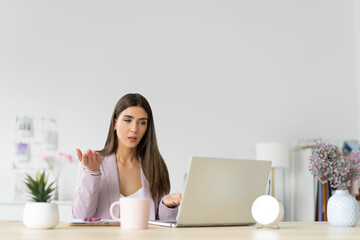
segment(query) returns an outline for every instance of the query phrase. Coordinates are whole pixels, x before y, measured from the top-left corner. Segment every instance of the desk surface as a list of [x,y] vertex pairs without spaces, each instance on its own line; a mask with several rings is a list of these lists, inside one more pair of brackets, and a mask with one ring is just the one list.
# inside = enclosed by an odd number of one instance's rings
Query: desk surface
[[154,226],[149,226],[149,229],[143,230],[124,230],[119,227],[109,226],[68,226],[63,223],[59,223],[56,228],[48,230],[39,230],[27,229],[20,221],[0,221],[0,239],[5,239],[9,240],[18,239],[36,239],[40,240],[63,239],[84,239],[88,240],[95,239],[119,239],[123,240],[130,239],[157,239],[155,240],[168,239],[174,240],[179,239],[237,239],[310,239],[314,240],[321,239],[360,239],[360,223],[355,227],[337,227],[331,226],[326,222],[313,222],[309,223],[297,222],[283,222],[279,224],[281,229],[269,228],[256,229],[256,226],[230,227],[213,227],[191,228],[170,228]]

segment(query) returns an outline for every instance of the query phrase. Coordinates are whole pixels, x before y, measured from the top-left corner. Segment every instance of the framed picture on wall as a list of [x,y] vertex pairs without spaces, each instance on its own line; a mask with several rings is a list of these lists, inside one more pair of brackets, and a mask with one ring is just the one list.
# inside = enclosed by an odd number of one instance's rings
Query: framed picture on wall
[[26,143],[15,143],[14,146],[14,157],[16,161],[21,162],[25,162],[29,161],[29,145]]
[[58,144],[58,133],[54,131],[44,131],[43,134],[43,148],[46,150],[53,150],[51,151],[57,150]]
[[33,134],[33,120],[32,118],[24,117],[16,117],[16,129],[19,135],[19,136],[24,137],[31,137]]

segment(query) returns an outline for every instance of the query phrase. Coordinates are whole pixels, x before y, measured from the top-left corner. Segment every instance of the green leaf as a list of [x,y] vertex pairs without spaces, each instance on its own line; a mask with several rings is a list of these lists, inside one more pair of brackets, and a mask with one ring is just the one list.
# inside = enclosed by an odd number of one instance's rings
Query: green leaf
[[52,187],[55,182],[55,181],[51,183],[47,186],[48,176],[44,170],[41,174],[39,170],[36,175],[36,180],[33,179],[30,175],[26,175],[25,182],[26,185],[30,191],[32,197],[31,199],[36,202],[47,202],[51,197],[50,193],[51,194],[55,189],[55,187]]
[[36,174],[36,182],[39,182],[40,174],[39,170]]
[[49,175],[47,175],[44,182],[46,183],[44,184],[47,184]]
[[45,171],[43,171],[43,172],[40,176],[39,182],[45,183]]

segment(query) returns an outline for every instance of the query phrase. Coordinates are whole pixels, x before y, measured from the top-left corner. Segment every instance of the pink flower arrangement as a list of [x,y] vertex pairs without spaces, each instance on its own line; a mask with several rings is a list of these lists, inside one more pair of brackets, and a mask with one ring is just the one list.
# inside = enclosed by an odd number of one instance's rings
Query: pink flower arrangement
[[[70,163],[72,163],[73,160],[71,155],[59,152],[58,154],[60,158],[60,159],[54,156],[45,155],[40,158],[47,163],[49,167],[49,169],[53,171],[54,175],[57,180],[66,162],[65,159],[66,160]],[[65,160],[63,160],[64,157]]]
[[312,148],[312,153],[309,158],[310,163],[309,165],[309,169],[313,176],[319,181],[323,183],[329,182],[331,187],[339,190],[343,190],[349,187],[351,182],[360,179],[360,152],[352,152],[348,155],[344,156],[341,155],[336,145],[330,144],[325,142],[320,139],[316,139]]

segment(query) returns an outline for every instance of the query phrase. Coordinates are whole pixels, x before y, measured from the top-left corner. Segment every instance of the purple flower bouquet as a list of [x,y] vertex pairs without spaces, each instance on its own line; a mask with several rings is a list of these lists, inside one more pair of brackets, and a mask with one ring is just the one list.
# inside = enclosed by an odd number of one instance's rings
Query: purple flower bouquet
[[312,153],[309,157],[310,164],[309,169],[313,176],[319,181],[323,183],[329,182],[331,187],[339,190],[343,190],[349,187],[351,182],[360,179],[360,152],[352,152],[346,156],[342,156],[339,151],[337,145],[330,144],[325,142],[320,139],[314,140],[314,145],[312,149]]

